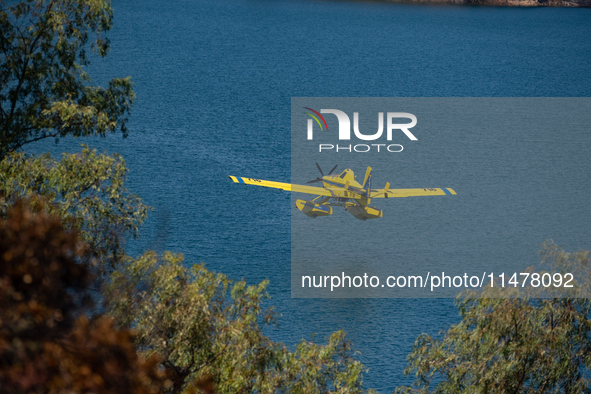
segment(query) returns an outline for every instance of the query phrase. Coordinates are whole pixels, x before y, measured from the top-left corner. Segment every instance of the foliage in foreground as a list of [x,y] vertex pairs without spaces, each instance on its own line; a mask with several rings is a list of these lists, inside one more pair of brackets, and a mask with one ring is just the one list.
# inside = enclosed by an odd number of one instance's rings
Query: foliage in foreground
[[99,273],[112,271],[124,256],[123,242],[125,235],[137,235],[139,226],[147,216],[147,208],[138,197],[128,192],[124,185],[127,170],[123,159],[118,155],[100,154],[84,145],[82,152],[71,154],[63,154],[59,161],[46,154],[35,157],[20,153],[12,153],[0,162],[0,217],[5,217],[9,208],[22,198],[26,198],[35,205],[36,197],[40,197],[50,203],[43,205],[48,212],[59,216],[66,231],[76,230],[88,247],[86,257],[91,258],[97,263]]
[[84,265],[78,264],[75,260],[87,251],[74,232],[65,233],[59,219],[50,217],[42,211],[34,215],[26,204],[20,203],[8,211],[8,220],[0,219],[0,388],[3,393],[137,393],[147,394],[160,392],[171,384],[157,367],[159,361],[155,358],[146,359],[137,355],[131,331],[116,329],[111,318],[99,317],[91,321],[81,315],[90,304],[84,288],[92,279]]
[[157,355],[163,360],[161,364],[173,381],[173,393],[182,392],[201,382],[210,380],[214,385],[217,393],[283,392],[302,393],[362,393],[362,364],[352,358],[350,345],[342,332],[334,333],[325,346],[302,341],[293,353],[283,345],[273,342],[262,333],[262,326],[273,319],[272,311],[263,311],[261,305],[266,296],[266,281],[250,287],[243,281],[232,282],[225,275],[209,272],[202,264],[184,268],[182,255],[167,253],[159,259],[154,252],[148,252],[139,258],[128,262],[125,269],[114,273],[110,286],[106,289],[108,305],[114,317],[125,327],[134,327],[137,331],[137,345],[143,355]]
[[[28,143],[52,137],[102,135],[120,129],[125,137],[127,116],[135,96],[129,78],[112,79],[106,88],[89,86],[90,79],[83,68],[88,65],[87,47],[105,57],[110,42],[103,36],[112,26],[112,12],[109,0],[24,0],[10,4],[0,0],[0,217],[1,226],[0,273],[0,387],[7,392],[117,392],[208,391],[214,384],[217,392],[360,393],[362,365],[352,359],[350,345],[341,332],[332,335],[327,345],[321,346],[304,341],[292,352],[265,337],[260,327],[271,320],[271,315],[262,316],[261,302],[266,296],[266,281],[254,287],[211,273],[200,266],[184,269],[179,255],[166,254],[161,260],[150,252],[137,260],[126,259],[122,246],[125,234],[136,234],[148,208],[123,187],[126,169],[121,157],[101,155],[87,148],[76,154],[64,154],[60,162],[47,155],[32,157],[14,152]],[[137,329],[139,350],[149,358],[137,358],[130,331],[114,329],[112,321],[101,317],[90,322],[79,315],[85,313],[84,304],[76,303],[85,297],[84,287],[90,283],[89,268],[96,266],[103,280],[115,270],[109,294],[113,314],[122,326]],[[88,247],[78,254],[77,232]],[[156,363],[172,380],[163,380]],[[10,211],[24,197],[28,202]],[[49,219],[47,213],[58,215],[61,220]],[[39,212],[36,217],[24,205]]]
[[[405,372],[409,374],[415,372],[417,379],[413,388],[398,388],[397,393],[590,393],[591,385],[589,372],[591,365],[591,301],[587,298],[485,298],[472,294],[457,301],[462,321],[445,332],[442,340],[423,334],[416,341],[408,358],[409,366]],[[590,251],[568,253],[550,242],[546,242],[541,253],[544,262],[552,266],[554,272],[588,272],[590,265]],[[588,280],[584,280],[571,294],[587,290]]]
[[[351,358],[350,344],[341,332],[332,335],[327,345],[321,346],[303,341],[293,353],[283,345],[271,341],[263,335],[261,326],[272,320],[272,313],[264,313],[260,305],[266,297],[266,282],[248,287],[244,281],[232,282],[226,276],[209,272],[202,266],[183,268],[181,255],[167,254],[160,259],[150,252],[136,260],[125,257],[121,238],[125,234],[137,234],[138,227],[146,215],[147,207],[124,187],[126,167],[119,155],[107,156],[85,147],[81,153],[63,154],[60,162],[47,155],[34,157],[21,153],[10,153],[0,164],[0,216],[7,218],[10,208],[22,198],[28,198],[26,203],[39,211],[56,214],[67,231],[76,231],[87,245],[86,252],[75,257],[89,268],[102,273],[114,272],[109,290],[112,310],[120,326],[137,329],[137,347],[147,356],[154,355],[163,360],[160,364],[170,378],[172,392],[202,389],[214,383],[218,392],[258,391],[263,392],[327,392],[334,390],[344,393],[361,391],[362,365]],[[109,276],[103,276],[103,284],[110,281]]]
[[27,143],[50,137],[100,135],[116,131],[118,126],[126,136],[127,114],[135,97],[129,78],[113,78],[107,88],[87,86],[90,80],[83,67],[88,65],[87,51],[89,42],[92,50],[102,56],[106,56],[110,44],[104,35],[112,26],[112,11],[109,0],[30,0],[10,5],[0,0],[0,160],[7,154],[20,148]]

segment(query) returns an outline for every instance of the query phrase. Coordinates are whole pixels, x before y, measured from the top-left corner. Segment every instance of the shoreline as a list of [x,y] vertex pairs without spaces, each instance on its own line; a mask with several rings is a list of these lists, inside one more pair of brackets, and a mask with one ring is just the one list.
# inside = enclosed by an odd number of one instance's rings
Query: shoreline
[[498,6],[496,7],[551,7],[574,8],[591,8],[591,0],[373,0],[380,3],[400,3],[423,4],[444,4],[467,5]]

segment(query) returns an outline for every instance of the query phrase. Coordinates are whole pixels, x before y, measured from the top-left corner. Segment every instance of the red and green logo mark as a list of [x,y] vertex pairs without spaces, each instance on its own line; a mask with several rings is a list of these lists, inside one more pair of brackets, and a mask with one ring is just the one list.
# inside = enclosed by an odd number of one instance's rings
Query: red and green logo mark
[[324,118],[320,113],[313,109],[308,107],[303,107],[306,109],[314,113],[313,114],[308,112],[307,111],[307,115],[311,116],[318,124],[320,127],[322,132],[324,130],[323,126],[319,119],[320,118],[324,124],[325,127],[328,132],[328,128],[326,122]]

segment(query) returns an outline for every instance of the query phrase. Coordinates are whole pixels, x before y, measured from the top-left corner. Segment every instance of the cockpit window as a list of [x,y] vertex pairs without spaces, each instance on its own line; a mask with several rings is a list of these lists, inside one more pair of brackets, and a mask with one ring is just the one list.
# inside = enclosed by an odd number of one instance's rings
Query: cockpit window
[[344,178],[346,174],[346,171],[344,171],[340,176],[341,179],[345,179]]

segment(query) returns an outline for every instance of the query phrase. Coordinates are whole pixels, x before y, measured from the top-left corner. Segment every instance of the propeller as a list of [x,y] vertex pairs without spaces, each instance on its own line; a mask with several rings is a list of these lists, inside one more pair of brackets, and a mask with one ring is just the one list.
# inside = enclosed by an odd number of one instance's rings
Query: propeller
[[323,177],[324,175],[324,174],[321,168],[317,162],[316,165],[320,172]]
[[[319,177],[314,180],[306,182],[308,183],[312,183],[319,182],[323,181],[323,179],[324,178]],[[324,177],[324,174],[321,168],[317,162],[316,165],[322,176],[323,177]],[[339,165],[335,165],[330,171],[327,175],[331,175],[333,172],[338,166]]]

